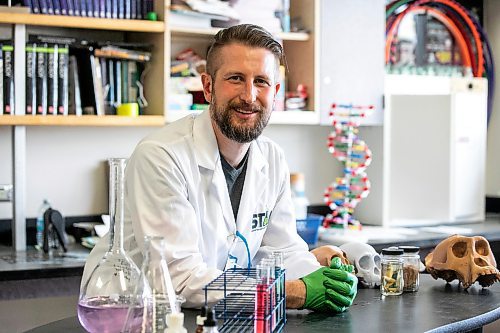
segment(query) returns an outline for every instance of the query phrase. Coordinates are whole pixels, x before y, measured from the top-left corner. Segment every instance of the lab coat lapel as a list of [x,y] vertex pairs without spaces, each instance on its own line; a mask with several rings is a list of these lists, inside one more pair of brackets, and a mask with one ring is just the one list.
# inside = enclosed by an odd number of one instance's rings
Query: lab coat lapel
[[193,128],[193,137],[195,154],[198,165],[210,170],[214,170],[219,157],[219,152],[217,142],[210,118],[209,111],[207,110],[195,118]]
[[258,203],[262,201],[262,196],[266,188],[269,181],[268,172],[269,165],[262,153],[258,144],[254,141],[251,145],[244,185],[237,218],[237,228],[246,238],[252,230],[252,221],[254,213],[261,213],[256,211]]
[[[212,172],[211,190],[210,192],[214,195],[207,198],[207,209],[213,209],[220,205],[227,229],[234,233],[236,231],[234,218],[225,178],[220,161],[220,154],[208,109],[196,118],[194,124],[193,133],[195,154],[199,167],[207,169]],[[214,224],[219,221],[213,221]]]

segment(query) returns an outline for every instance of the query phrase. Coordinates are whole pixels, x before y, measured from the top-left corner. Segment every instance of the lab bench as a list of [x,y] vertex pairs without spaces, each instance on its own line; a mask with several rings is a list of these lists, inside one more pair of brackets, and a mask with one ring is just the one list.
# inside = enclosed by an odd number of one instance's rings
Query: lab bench
[[[442,280],[434,280],[427,274],[423,274],[421,278],[420,291],[412,293],[405,293],[399,296],[381,297],[379,289],[360,289],[351,307],[345,312],[334,315],[310,312],[306,310],[287,310],[287,322],[283,331],[292,333],[339,332],[422,332],[426,331],[439,332],[480,332],[482,327],[500,319],[500,284],[496,283],[489,288],[482,288],[477,284],[472,286],[466,291],[458,285],[456,281],[449,284]],[[79,323],[76,315],[72,316],[37,327],[26,333],[33,333],[86,332]],[[185,317],[185,325],[189,332],[193,332],[195,328],[195,318],[199,311],[184,309]],[[239,332],[253,332],[253,326],[241,327]]]
[[[53,322],[51,328],[72,326],[76,329],[77,319],[73,318],[84,264],[89,250],[77,244],[72,244],[64,257],[45,257],[32,248],[26,252],[14,253],[9,247],[0,247],[0,321],[6,329],[21,325],[24,330]],[[378,290],[365,290],[358,293],[357,311],[367,311],[366,315],[377,317],[381,315],[393,316],[402,311],[396,309],[396,303],[402,303],[401,307],[406,307],[406,303],[411,304],[417,297],[431,304],[431,300],[420,291],[414,295],[403,296],[403,298],[394,298],[384,301],[380,299]],[[328,319],[316,314],[307,314],[290,312],[285,332],[300,332],[300,327],[333,327],[333,322],[340,321],[347,325],[357,325],[352,317],[354,313],[350,311]],[[448,235],[426,231],[422,231],[410,238],[400,240],[379,238],[368,242],[379,252],[382,248],[393,245],[416,245],[422,247],[421,258]],[[500,217],[490,215],[484,223],[458,225],[458,227],[472,230],[471,235],[481,235],[487,238],[497,259],[500,260]],[[430,287],[441,291],[447,297],[454,297],[453,303],[459,297],[463,297],[464,292],[459,290],[459,296],[453,296],[454,283],[450,290],[443,289],[445,284],[441,281],[429,282]],[[26,315],[21,322],[8,312],[22,311],[26,310]],[[464,319],[466,323],[489,319],[487,312],[474,319]],[[495,301],[498,302],[498,293],[500,283],[496,283],[494,288],[485,290],[495,290]],[[496,309],[490,315],[498,316],[498,304]],[[381,303],[380,306],[366,306],[372,303]],[[32,332],[44,332],[42,327]],[[423,279],[430,280],[430,275],[424,275]],[[317,246],[325,244],[320,241]],[[9,327],[9,319],[13,326]],[[391,315],[392,310],[397,311]],[[411,307],[412,311],[418,311]]]

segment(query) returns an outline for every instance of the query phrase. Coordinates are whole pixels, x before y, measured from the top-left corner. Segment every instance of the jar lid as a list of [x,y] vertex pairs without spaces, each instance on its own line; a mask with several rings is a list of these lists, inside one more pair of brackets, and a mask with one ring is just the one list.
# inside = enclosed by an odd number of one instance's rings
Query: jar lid
[[395,247],[389,247],[391,248],[386,248],[382,249],[382,255],[401,255],[403,254],[403,250]]
[[399,249],[401,249],[405,252],[403,253],[415,253],[419,252],[420,248],[421,247],[415,246],[399,246]]

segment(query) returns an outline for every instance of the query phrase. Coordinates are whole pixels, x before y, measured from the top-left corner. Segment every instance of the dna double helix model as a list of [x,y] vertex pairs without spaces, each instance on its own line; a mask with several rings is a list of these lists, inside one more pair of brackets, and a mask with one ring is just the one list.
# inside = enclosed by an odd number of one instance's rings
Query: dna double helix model
[[362,226],[353,216],[354,209],[359,202],[364,198],[368,196],[370,189],[370,182],[365,171],[371,162],[372,158],[372,154],[365,142],[358,137],[359,127],[362,118],[366,117],[367,114],[373,110],[374,106],[357,106],[350,104],[346,105],[340,104],[332,104],[329,114],[333,128],[328,137],[327,144],[329,152],[343,164],[343,177],[337,177],[325,191],[324,195],[324,199],[326,203],[333,212],[327,215],[324,221],[325,228],[336,227],[358,229]]

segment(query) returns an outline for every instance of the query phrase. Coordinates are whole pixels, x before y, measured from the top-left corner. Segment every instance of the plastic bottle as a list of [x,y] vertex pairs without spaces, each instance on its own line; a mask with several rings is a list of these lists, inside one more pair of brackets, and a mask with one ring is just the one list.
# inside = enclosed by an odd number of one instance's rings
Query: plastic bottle
[[203,333],[219,333],[216,317],[215,310],[211,308],[208,308],[207,314],[207,318],[205,319],[204,324]]
[[165,333],[187,333],[187,329],[184,326],[184,315],[181,311],[177,313],[170,313],[166,316],[166,320],[168,328],[165,331]]
[[36,221],[36,247],[39,251],[43,249],[44,225],[44,215],[45,211],[51,207],[50,202],[46,199],[44,199],[42,204],[39,209]]
[[195,333],[203,333],[204,321],[206,320],[207,316],[207,306],[203,306],[202,308],[201,306],[201,310],[199,315],[197,315],[196,320],[197,327],[196,328]]
[[292,173],[290,176],[290,180],[292,199],[294,205],[296,220],[305,220],[307,217],[307,210],[309,203],[309,201],[305,195],[305,176],[301,173]]

